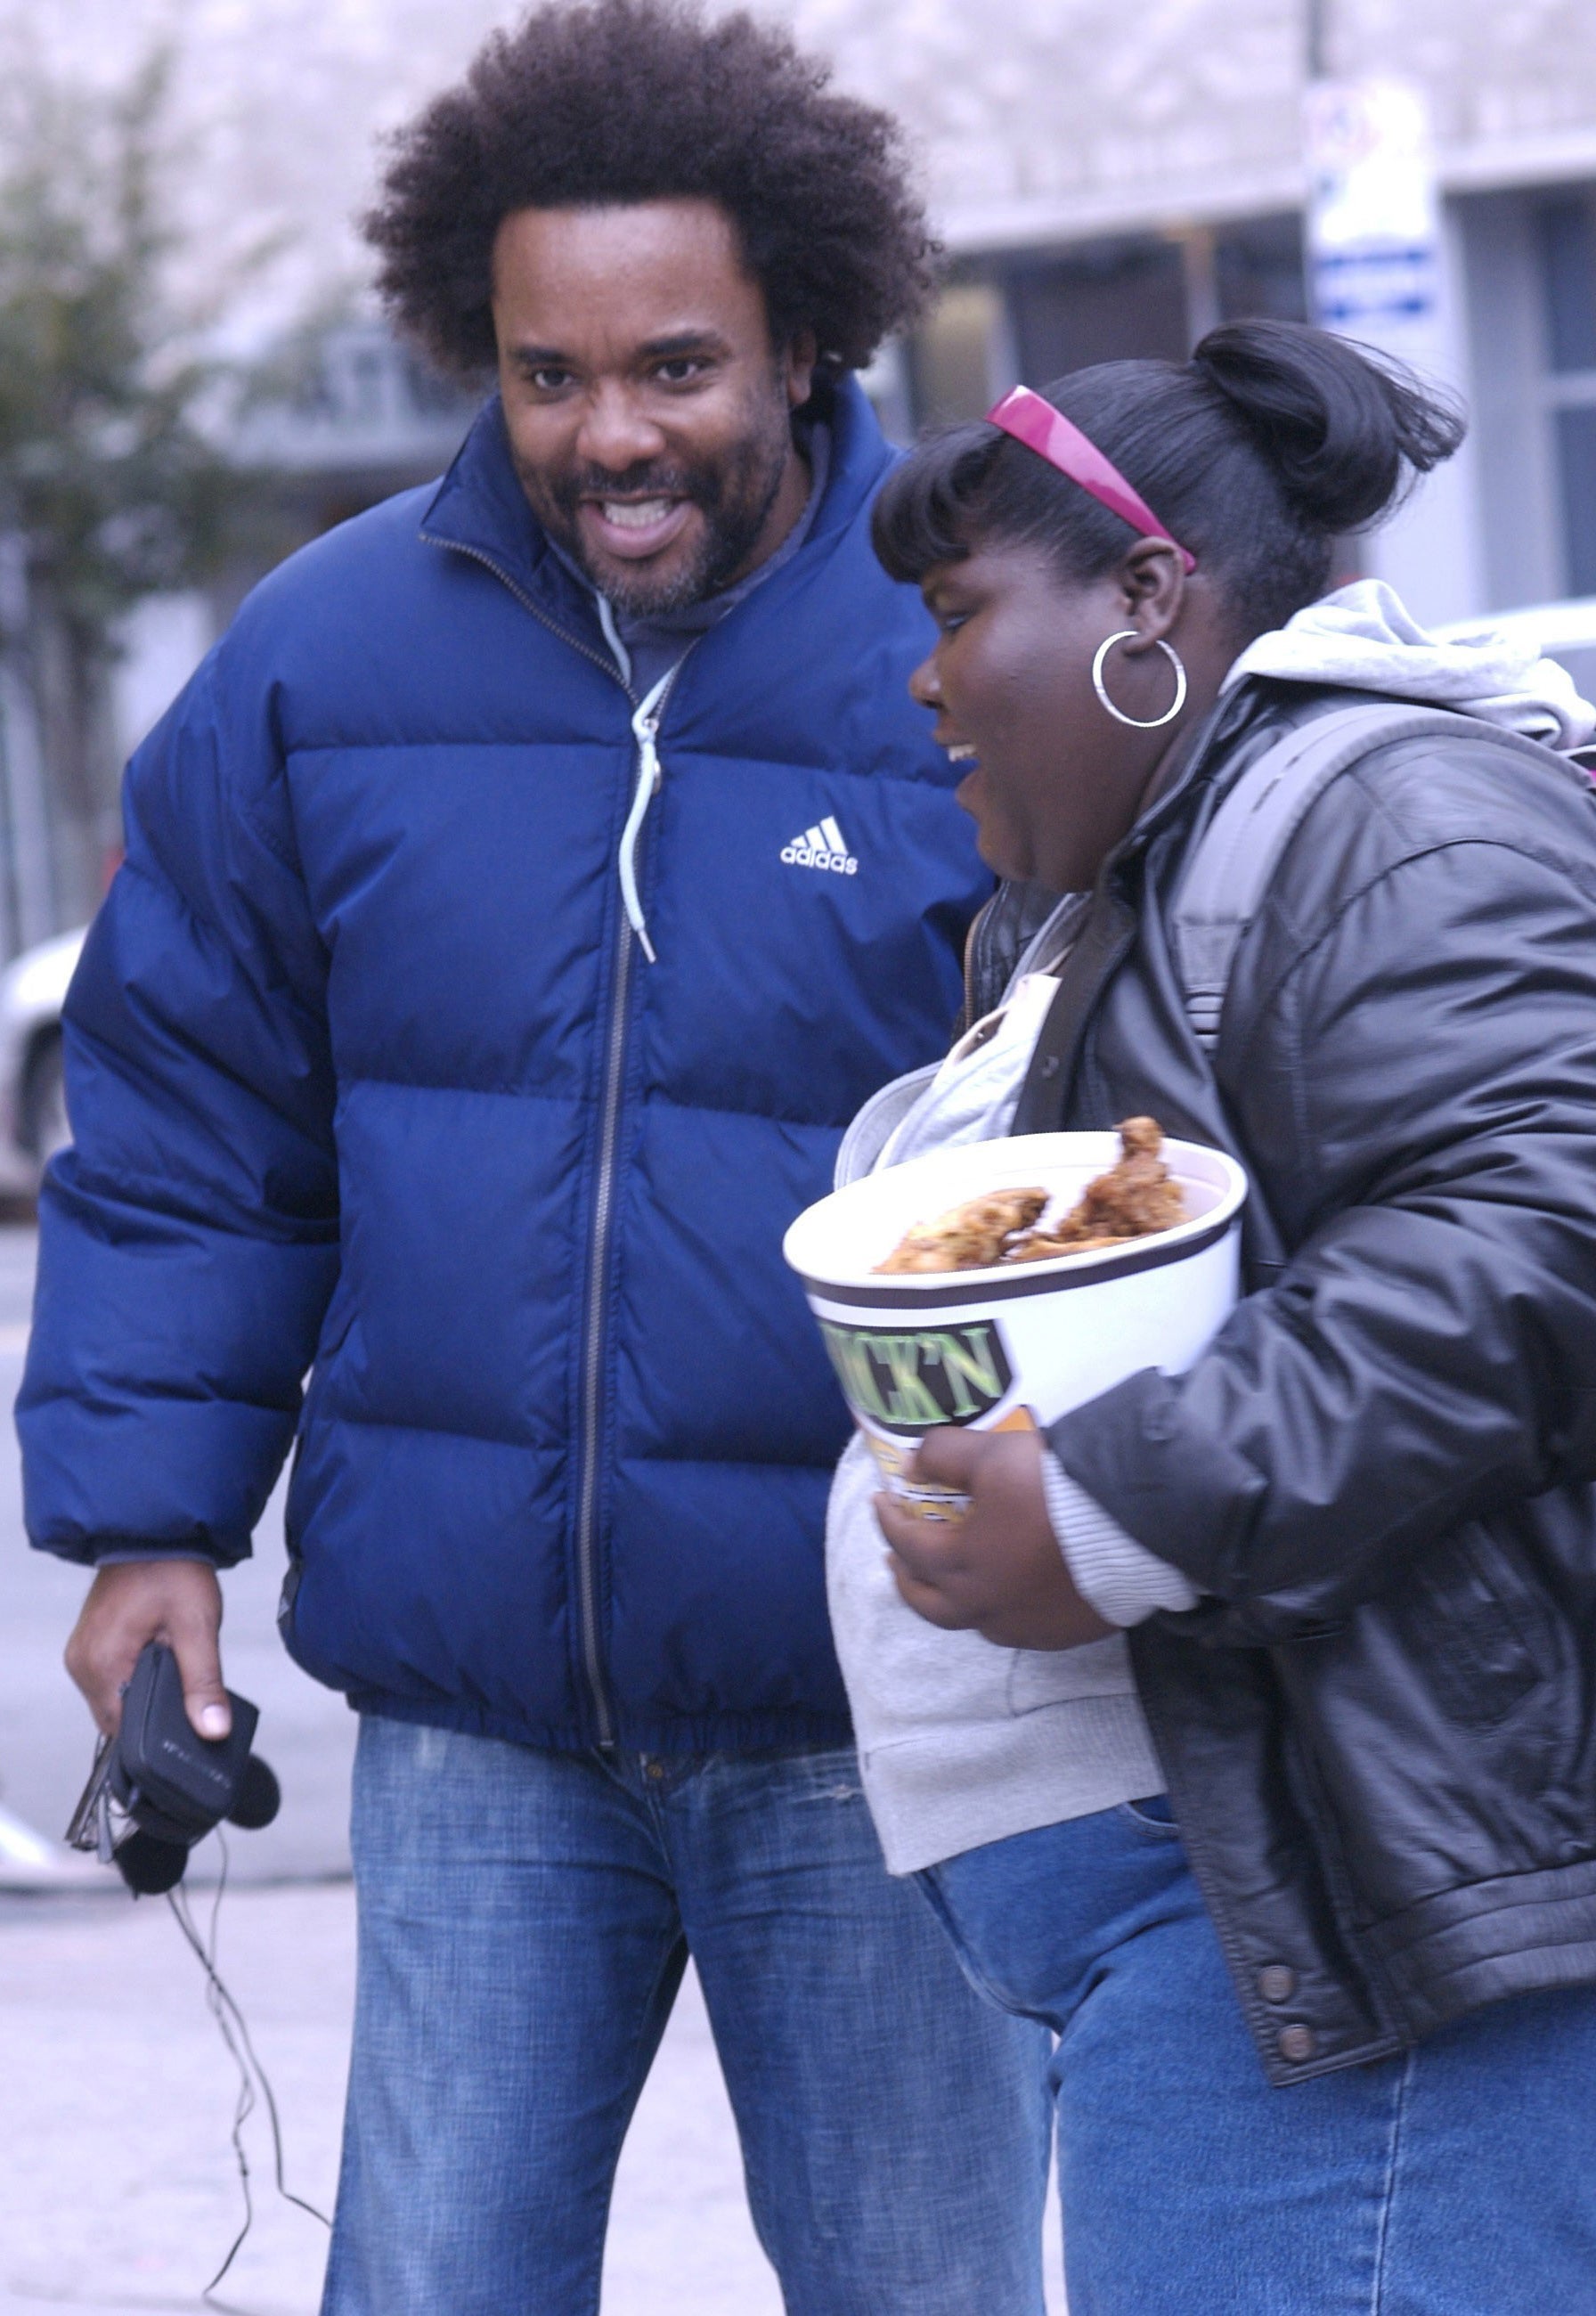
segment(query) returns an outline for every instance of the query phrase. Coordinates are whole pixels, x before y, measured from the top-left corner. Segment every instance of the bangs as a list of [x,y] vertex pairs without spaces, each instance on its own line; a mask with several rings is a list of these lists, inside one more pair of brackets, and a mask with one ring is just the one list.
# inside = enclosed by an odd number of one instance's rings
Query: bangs
[[965,423],[929,437],[894,468],[878,494],[872,514],[872,540],[876,555],[890,578],[919,586],[932,567],[964,559],[972,549],[971,514],[1004,436],[985,423]]
[[[891,578],[919,586],[936,566],[962,561],[985,542],[1033,548],[1049,558],[1064,578],[1089,577],[1113,563],[1133,534],[1127,524],[1024,445],[986,422],[966,422],[926,437],[889,476],[878,498],[872,518],[872,539],[877,556]],[[1058,405],[1057,387],[1048,396]]]

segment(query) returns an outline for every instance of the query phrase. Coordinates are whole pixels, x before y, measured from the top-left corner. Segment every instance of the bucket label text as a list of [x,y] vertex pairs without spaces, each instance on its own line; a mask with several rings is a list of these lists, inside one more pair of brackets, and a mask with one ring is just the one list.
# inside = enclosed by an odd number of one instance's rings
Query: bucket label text
[[914,1331],[820,1323],[826,1347],[847,1398],[859,1412],[888,1430],[913,1435],[943,1425],[973,1423],[996,1408],[1012,1385],[1012,1373],[998,1326],[989,1319]]

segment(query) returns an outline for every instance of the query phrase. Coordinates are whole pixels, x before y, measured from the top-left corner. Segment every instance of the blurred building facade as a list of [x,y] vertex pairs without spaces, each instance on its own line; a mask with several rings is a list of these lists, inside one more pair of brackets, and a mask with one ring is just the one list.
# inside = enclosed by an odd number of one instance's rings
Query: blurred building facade
[[1081,363],[1126,354],[1182,355],[1211,323],[1261,313],[1305,316],[1303,97],[1312,70],[1340,78],[1387,74],[1415,84],[1429,102],[1440,204],[1442,298],[1433,365],[1466,396],[1474,423],[1468,452],[1421,496],[1449,503],[1421,613],[1442,619],[1596,590],[1596,7],[1575,0],[1166,0],[1120,17],[1100,0],[1019,0],[996,22],[954,5],[843,8],[817,0],[798,19],[827,28],[844,72],[898,105],[929,149],[932,192],[958,272],[939,316],[911,352],[916,413],[965,413],[1016,377],[1036,385]]
[[[1591,0],[1146,0],[1134,12],[1103,0],[1009,0],[990,14],[963,0],[749,0],[834,61],[842,84],[894,109],[907,125],[955,271],[938,320],[879,381],[897,424],[980,406],[986,390],[1122,352],[1182,353],[1213,320],[1256,312],[1302,313],[1303,94],[1309,76],[1397,75],[1420,85],[1433,117],[1448,261],[1447,365],[1476,415],[1476,452],[1448,484],[1468,500],[1458,542],[1457,613],[1596,588],[1596,13]],[[205,165],[194,174],[195,249],[220,259],[266,227],[283,235],[280,265],[255,281],[241,327],[269,333],[336,290],[358,296],[365,268],[354,221],[374,177],[374,138],[462,67],[485,35],[522,13],[522,0],[189,0],[175,18],[168,0],[58,0],[42,18],[33,0],[0,0],[0,62],[8,22],[70,57],[113,61],[175,21],[183,26],[184,88]]]

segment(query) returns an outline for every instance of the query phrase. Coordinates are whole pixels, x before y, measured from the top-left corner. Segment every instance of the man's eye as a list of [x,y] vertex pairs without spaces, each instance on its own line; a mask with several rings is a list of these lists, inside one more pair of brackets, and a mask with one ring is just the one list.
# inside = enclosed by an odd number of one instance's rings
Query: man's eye
[[545,367],[535,370],[530,373],[531,384],[539,392],[551,393],[563,389],[570,381],[571,373],[565,370]]
[[689,382],[701,374],[706,366],[701,357],[683,357],[667,359],[656,366],[655,375],[664,383],[671,385]]
[[970,615],[967,612],[942,611],[937,615],[937,624],[941,632],[945,635],[956,633],[967,621]]

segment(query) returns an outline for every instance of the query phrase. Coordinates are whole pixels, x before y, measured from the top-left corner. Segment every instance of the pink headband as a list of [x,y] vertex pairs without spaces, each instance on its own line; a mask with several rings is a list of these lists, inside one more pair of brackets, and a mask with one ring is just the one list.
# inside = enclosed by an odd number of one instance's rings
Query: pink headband
[[989,422],[1036,452],[1142,535],[1176,545],[1188,574],[1196,568],[1196,558],[1172,539],[1139,494],[1083,432],[1042,397],[1024,386],[1017,386],[985,414]]

